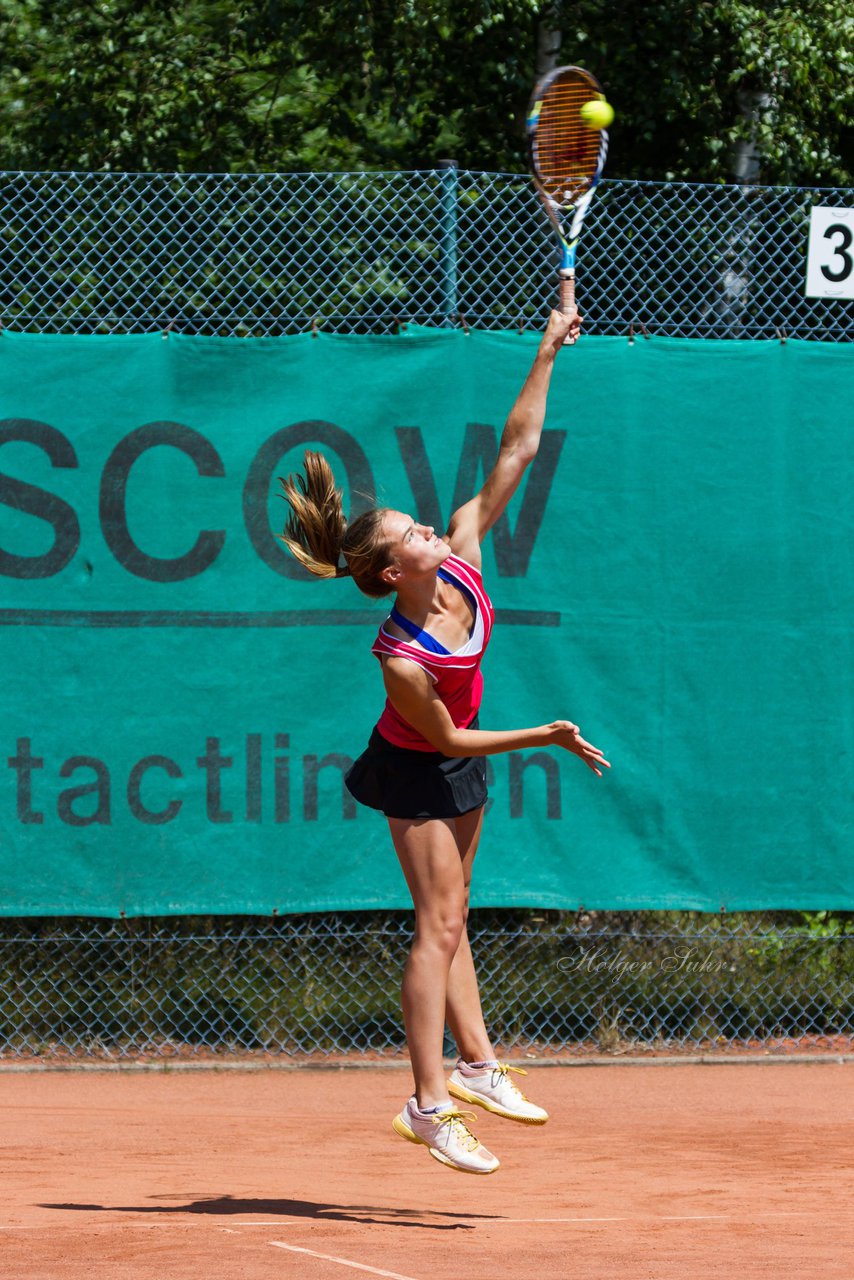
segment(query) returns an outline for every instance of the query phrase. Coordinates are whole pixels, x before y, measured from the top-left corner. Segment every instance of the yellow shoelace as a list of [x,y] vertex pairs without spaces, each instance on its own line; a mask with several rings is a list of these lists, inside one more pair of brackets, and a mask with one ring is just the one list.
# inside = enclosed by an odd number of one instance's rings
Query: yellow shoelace
[[475,1121],[477,1117],[473,1112],[454,1109],[433,1114],[432,1122],[437,1125],[448,1123],[466,1148],[473,1151],[480,1145],[478,1140],[469,1130],[466,1121]]
[[[527,1075],[527,1071],[521,1068],[517,1068],[508,1064],[498,1062],[497,1070],[503,1076],[507,1076],[510,1071],[514,1072],[518,1074]],[[513,1089],[523,1100],[527,1101],[526,1097],[518,1087],[514,1081],[508,1081]]]

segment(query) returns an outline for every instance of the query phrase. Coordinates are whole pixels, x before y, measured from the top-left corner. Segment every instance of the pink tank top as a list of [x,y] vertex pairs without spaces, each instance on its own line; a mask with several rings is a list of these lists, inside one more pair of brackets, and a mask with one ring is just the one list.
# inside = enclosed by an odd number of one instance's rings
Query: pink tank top
[[[464,728],[473,720],[480,706],[483,684],[480,663],[489,641],[494,621],[494,608],[484,589],[481,572],[451,553],[441,566],[451,579],[467,589],[474,599],[483,626],[483,641],[478,652],[439,654],[431,653],[412,643],[391,636],[381,627],[371,650],[381,662],[384,656],[404,657],[420,665],[433,680],[436,692],[447,708],[456,728]],[[434,747],[396,711],[390,700],[386,698],[386,705],[377,725],[380,734],[395,745],[418,751],[435,751]]]

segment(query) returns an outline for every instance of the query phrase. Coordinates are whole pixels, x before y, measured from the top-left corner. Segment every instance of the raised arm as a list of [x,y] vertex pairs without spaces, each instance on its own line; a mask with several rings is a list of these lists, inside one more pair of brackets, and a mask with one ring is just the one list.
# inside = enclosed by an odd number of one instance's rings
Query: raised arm
[[578,337],[580,318],[576,310],[568,316],[553,310],[532,365],[505,424],[496,462],[479,493],[452,515],[446,537],[453,551],[475,565],[480,565],[480,545],[489,530],[504,510],[517,488],[526,469],[536,455],[539,446],[554,361],[568,334]]

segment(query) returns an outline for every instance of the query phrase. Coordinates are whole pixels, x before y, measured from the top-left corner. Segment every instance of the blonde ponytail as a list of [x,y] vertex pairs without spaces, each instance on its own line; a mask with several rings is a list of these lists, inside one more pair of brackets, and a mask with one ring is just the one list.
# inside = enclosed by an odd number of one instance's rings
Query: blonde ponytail
[[344,516],[341,491],[336,487],[333,471],[322,454],[306,450],[304,457],[304,474],[293,474],[279,480],[291,511],[280,539],[300,563],[314,575],[325,579],[352,575],[357,586],[367,595],[378,598],[390,594],[391,588],[379,575],[391,562],[388,542],[382,531],[383,509],[371,509],[348,525]]
[[307,450],[304,456],[304,474],[292,474],[286,479],[280,478],[284,496],[291,508],[281,539],[299,562],[314,575],[325,578],[340,576],[339,565],[346,526],[343,510],[341,492],[336,487],[332,470],[324,457],[318,453]]

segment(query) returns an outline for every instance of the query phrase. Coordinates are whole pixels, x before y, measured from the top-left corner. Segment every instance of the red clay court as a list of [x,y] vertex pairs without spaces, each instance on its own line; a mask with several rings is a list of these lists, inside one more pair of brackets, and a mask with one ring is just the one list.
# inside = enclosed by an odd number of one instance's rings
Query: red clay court
[[689,1280],[790,1275],[802,1280],[854,1276],[854,1067],[849,1061],[618,1064],[533,1068],[522,1086],[553,1115],[544,1129],[531,1129],[478,1112],[477,1134],[503,1161],[498,1172],[485,1178],[455,1174],[394,1135],[389,1125],[410,1087],[408,1069],[275,1070],[9,1072],[2,1075],[2,1135],[6,1172],[0,1239],[3,1280],[130,1280],[136,1277],[333,1280],[357,1274],[411,1280],[537,1280],[544,1276],[606,1280]]

